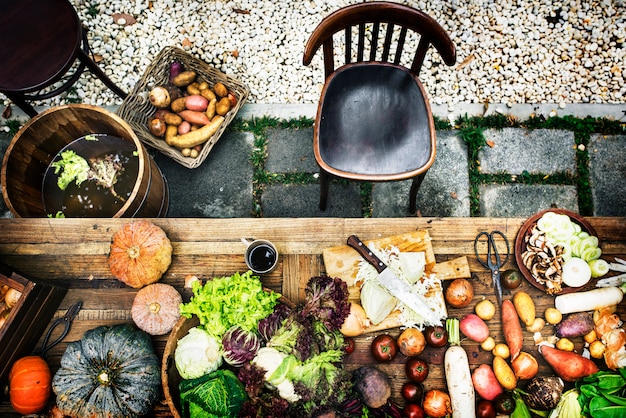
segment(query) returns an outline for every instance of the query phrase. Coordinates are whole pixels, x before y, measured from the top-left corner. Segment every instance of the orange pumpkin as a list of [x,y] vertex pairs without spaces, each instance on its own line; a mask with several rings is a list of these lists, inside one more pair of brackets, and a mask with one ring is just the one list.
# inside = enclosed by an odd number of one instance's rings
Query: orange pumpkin
[[46,405],[51,393],[51,371],[46,361],[42,358],[38,356],[27,356],[21,358],[14,363],[9,374],[9,394],[12,407],[20,414],[32,414],[40,412]]
[[110,270],[115,277],[133,288],[139,288],[158,281],[171,263],[172,248],[170,240],[161,228],[149,221],[140,220],[125,224],[122,228],[115,233],[110,246],[109,263]]
[[139,328],[151,335],[163,335],[169,333],[178,321],[180,317],[180,304],[183,302],[180,294],[173,286],[162,283],[155,283],[146,286],[137,292],[131,310],[132,319]]

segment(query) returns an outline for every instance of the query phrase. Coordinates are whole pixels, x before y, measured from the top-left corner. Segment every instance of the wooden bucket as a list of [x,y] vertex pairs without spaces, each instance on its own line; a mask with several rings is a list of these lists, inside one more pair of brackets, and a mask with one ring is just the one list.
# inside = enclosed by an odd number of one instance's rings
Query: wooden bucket
[[130,126],[117,115],[102,108],[83,104],[74,104],[54,107],[35,116],[22,127],[12,140],[5,153],[2,166],[2,193],[7,206],[15,217],[48,217],[44,204],[43,187],[44,176],[50,164],[60,151],[74,140],[89,134],[104,134],[118,137],[134,145],[137,151],[138,160],[138,173],[133,189],[121,208],[112,217],[165,217],[169,204],[169,192],[167,182],[161,171],[145,149]]

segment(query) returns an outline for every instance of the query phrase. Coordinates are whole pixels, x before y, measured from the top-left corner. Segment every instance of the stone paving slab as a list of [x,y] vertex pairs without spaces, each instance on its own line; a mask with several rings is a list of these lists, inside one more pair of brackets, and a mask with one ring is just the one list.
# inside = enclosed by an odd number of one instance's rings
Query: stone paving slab
[[195,169],[188,169],[160,153],[155,156],[155,160],[168,181],[170,192],[170,202],[168,217],[190,217],[223,218],[251,217],[253,212],[252,181],[253,169],[249,159],[253,144],[253,134],[227,131],[213,148],[203,163]]
[[263,217],[270,217],[274,218],[281,217],[335,217],[358,218],[363,216],[360,199],[360,186],[353,182],[346,185],[338,183],[331,183],[328,196],[327,207],[324,212],[319,209],[320,186],[316,184],[307,184],[271,185],[267,186],[262,195]]
[[485,217],[529,217],[542,210],[553,208],[562,208],[578,213],[578,197],[576,187],[563,185],[543,185],[507,184],[505,185],[485,185],[479,186],[480,200],[480,216]]
[[588,146],[589,162],[589,178],[594,206],[594,216],[626,216],[626,135],[605,136],[601,135],[592,135]]
[[[417,215],[427,217],[465,217],[470,216],[467,146],[454,130],[437,132],[437,153],[435,161],[427,173],[417,195]],[[374,184],[372,194],[373,217],[400,217],[409,216],[409,193],[412,180],[398,182],[380,183]]]
[[267,171],[275,173],[291,173],[295,172],[304,173],[315,173],[320,171],[314,156],[313,147],[313,128],[312,128],[294,129],[286,129],[270,128],[266,130],[267,140],[267,149],[268,157],[266,161],[265,168]]
[[493,146],[485,146],[479,153],[480,168],[481,172],[491,174],[505,172],[512,174],[521,174],[522,172],[551,174],[557,172],[565,172],[576,173],[576,154],[574,136],[574,132],[562,130],[536,129],[530,130],[515,128],[506,128],[502,129],[488,129],[483,132],[488,144],[493,142]]

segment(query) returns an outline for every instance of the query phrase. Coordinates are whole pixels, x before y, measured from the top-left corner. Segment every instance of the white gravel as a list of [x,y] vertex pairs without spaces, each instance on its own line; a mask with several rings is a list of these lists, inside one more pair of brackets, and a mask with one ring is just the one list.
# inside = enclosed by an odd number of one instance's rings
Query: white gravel
[[[451,36],[457,47],[457,66],[431,65],[440,61],[432,49],[421,75],[432,101],[437,104],[476,103],[555,103],[562,107],[568,104],[585,103],[626,103],[626,0],[577,0],[565,1],[543,0],[421,0],[401,2],[425,11],[439,21]],[[309,68],[302,65],[303,49],[309,34],[323,17],[340,7],[357,1],[337,0],[239,0],[227,1],[205,0],[72,0],[89,32],[92,51],[103,59],[99,63],[115,82],[124,89],[130,91],[155,55],[165,46],[180,46],[218,69],[239,79],[251,89],[248,103],[271,104],[304,104],[317,102],[323,80],[321,52]],[[90,76],[84,75],[77,85],[77,93],[83,102],[101,106],[121,104],[121,100]],[[46,101],[48,105],[62,103],[63,98]]]

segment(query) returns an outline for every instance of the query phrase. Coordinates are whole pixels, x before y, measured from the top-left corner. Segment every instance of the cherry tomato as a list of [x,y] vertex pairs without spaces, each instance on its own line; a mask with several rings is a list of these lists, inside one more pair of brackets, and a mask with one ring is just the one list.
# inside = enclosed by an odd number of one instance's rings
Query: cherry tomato
[[431,346],[436,348],[443,347],[448,343],[448,335],[446,329],[442,326],[428,326],[425,331],[425,337],[427,344]]
[[419,358],[409,358],[405,365],[405,369],[407,377],[413,382],[420,383],[424,381],[427,377],[429,373],[429,367],[427,363],[423,360]]
[[485,400],[483,399],[478,402],[476,409],[476,418],[496,418],[497,414],[494,405],[491,401]]
[[520,286],[522,281],[523,277],[520,271],[515,269],[510,269],[502,272],[500,280],[503,287],[507,289],[515,289]]
[[377,361],[384,362],[388,362],[394,359],[398,351],[398,347],[395,338],[387,334],[379,334],[373,341],[371,346],[371,350],[372,354]]
[[494,406],[497,413],[503,414],[507,415],[512,413],[515,409],[516,404],[512,396],[509,392],[504,392],[497,396],[494,401]]
[[347,355],[352,354],[350,353],[354,352],[355,347],[355,343],[353,338],[349,337],[344,337],[344,350]]
[[409,382],[405,382],[401,389],[401,393],[403,398],[406,402],[410,402],[414,403],[421,404],[423,398],[424,390],[422,383]]
[[406,403],[402,411],[402,415],[403,417],[412,418],[425,418],[426,416],[421,406],[415,403]]

